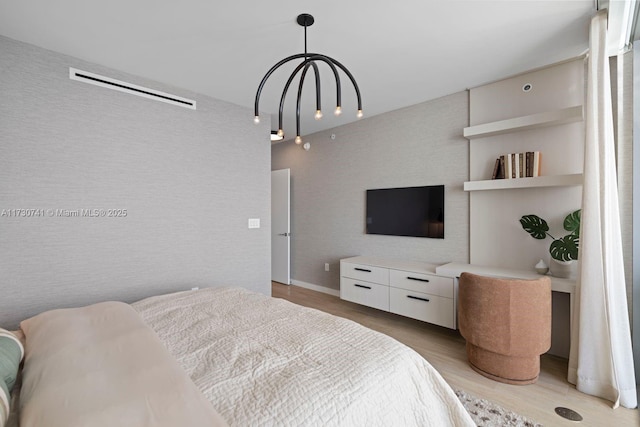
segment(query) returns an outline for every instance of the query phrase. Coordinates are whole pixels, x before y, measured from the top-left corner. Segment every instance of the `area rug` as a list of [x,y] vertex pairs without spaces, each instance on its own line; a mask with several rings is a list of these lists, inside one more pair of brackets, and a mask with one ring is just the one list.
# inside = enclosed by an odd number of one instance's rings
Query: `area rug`
[[542,425],[486,400],[478,398],[463,391],[456,390],[455,393],[478,427],[542,427]]

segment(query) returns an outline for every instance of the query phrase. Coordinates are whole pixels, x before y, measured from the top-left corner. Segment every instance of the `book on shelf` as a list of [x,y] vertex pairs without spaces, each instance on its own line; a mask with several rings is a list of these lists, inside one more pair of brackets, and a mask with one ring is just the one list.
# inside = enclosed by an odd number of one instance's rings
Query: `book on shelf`
[[536,177],[540,176],[540,162],[541,152],[537,151],[533,153],[533,172],[531,176]]
[[495,162],[493,171],[491,180],[494,180],[498,178],[499,171],[500,165],[500,160],[498,157]]
[[518,177],[519,173],[517,160],[516,156],[518,155],[515,153],[511,153],[510,156],[512,167],[511,178],[514,179]]
[[526,176],[525,172],[524,163],[524,153],[518,153],[518,172],[517,177],[521,178]]
[[540,163],[541,153],[538,151],[528,151],[530,152],[514,153],[510,153],[502,155],[495,161],[493,170],[492,179],[512,179],[530,177],[536,177],[540,176]]

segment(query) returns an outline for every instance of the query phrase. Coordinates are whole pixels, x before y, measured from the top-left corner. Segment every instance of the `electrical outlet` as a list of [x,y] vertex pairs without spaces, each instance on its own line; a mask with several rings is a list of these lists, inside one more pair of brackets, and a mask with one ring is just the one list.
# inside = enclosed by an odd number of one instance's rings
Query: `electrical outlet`
[[325,263],[325,271],[330,271],[330,265],[329,263]]
[[255,228],[260,228],[260,219],[258,218],[252,218],[248,219],[248,228],[252,229]]
[[192,291],[196,291],[199,290],[199,287],[192,287],[191,289]]

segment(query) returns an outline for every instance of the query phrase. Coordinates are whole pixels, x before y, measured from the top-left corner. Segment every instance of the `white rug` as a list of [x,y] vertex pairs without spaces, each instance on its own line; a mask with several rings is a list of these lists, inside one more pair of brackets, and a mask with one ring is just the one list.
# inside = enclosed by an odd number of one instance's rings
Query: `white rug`
[[463,391],[457,390],[455,392],[465,408],[467,410],[478,427],[542,427],[542,425],[486,400],[478,398]]

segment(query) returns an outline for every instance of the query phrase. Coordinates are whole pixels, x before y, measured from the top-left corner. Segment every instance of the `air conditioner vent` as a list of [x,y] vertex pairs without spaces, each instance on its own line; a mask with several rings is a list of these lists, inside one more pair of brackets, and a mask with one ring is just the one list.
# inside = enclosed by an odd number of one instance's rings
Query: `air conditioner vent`
[[77,69],[70,67],[69,70],[70,79],[84,82],[90,84],[131,94],[191,109],[196,110],[196,101],[152,89],[147,88],[122,81]]

